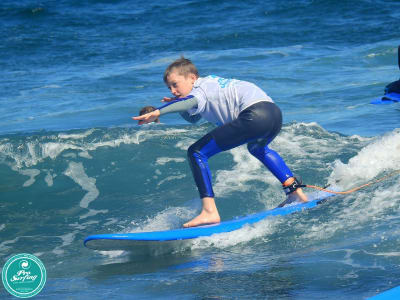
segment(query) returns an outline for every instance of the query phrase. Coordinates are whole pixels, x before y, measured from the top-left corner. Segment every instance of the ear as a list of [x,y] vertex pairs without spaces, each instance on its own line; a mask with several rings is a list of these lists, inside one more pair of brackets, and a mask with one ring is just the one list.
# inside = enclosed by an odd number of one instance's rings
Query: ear
[[197,79],[197,76],[195,74],[191,73],[190,72],[189,77],[192,81],[193,85],[194,83]]

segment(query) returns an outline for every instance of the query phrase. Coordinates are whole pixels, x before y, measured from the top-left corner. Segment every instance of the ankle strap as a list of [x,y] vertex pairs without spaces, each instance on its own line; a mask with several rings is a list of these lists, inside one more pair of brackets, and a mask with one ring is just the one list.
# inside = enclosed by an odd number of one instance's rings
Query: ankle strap
[[288,195],[296,191],[298,188],[305,187],[305,185],[303,185],[301,181],[300,181],[295,177],[294,176],[294,180],[290,185],[284,186],[283,185],[283,189],[286,195]]

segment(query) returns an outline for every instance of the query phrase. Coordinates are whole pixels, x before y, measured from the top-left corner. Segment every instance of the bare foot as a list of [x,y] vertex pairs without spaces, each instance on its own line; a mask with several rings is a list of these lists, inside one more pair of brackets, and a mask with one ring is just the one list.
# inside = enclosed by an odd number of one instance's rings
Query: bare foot
[[186,228],[191,227],[193,227],[201,225],[212,224],[221,222],[220,221],[220,217],[217,210],[213,212],[209,212],[203,209],[201,213],[196,217],[190,221],[182,225]]
[[287,199],[289,203],[300,201],[298,202],[308,202],[308,198],[307,197],[304,193],[301,188],[299,188],[294,192],[292,192],[292,193],[288,195]]
[[308,198],[301,188],[298,188],[296,191],[288,195],[286,200],[279,204],[277,207],[282,207],[288,204],[299,201],[304,203],[307,202],[308,202]]
[[301,188],[298,188],[296,191],[291,194],[292,195],[296,197],[302,202],[308,202],[308,198]]
[[220,222],[220,217],[213,197],[205,197],[203,198],[202,199],[202,210],[200,214],[196,217],[190,221],[182,225],[186,228],[202,225],[218,223]]

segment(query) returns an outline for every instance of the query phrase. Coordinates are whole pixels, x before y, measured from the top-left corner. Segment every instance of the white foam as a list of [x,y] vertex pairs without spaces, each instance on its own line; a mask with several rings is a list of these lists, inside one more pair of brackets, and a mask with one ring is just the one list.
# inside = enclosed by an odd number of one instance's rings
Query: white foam
[[6,225],[5,224],[1,224],[0,227],[0,231],[1,231],[6,228]]
[[13,244],[17,242],[18,242],[19,239],[23,237],[24,236],[19,236],[12,240],[8,240],[0,243],[0,253],[4,253],[8,251],[10,248],[11,250],[11,246],[8,245]]
[[189,203],[188,202],[188,206],[182,207],[172,207],[168,208],[154,216],[150,217],[145,221],[141,224],[137,224],[132,222],[133,227],[125,230],[124,232],[143,232],[159,230],[167,230],[179,228],[181,227],[183,223],[192,218],[199,213],[201,206],[201,202],[199,199],[195,199]]
[[62,87],[60,85],[52,84],[51,85],[47,85],[43,86],[43,88],[48,89],[57,89]]
[[158,159],[157,157],[156,164],[160,165],[164,165],[170,162],[174,162],[181,163],[179,162],[184,162],[187,160],[184,158],[177,158],[163,157],[159,157]]
[[380,174],[386,171],[394,171],[399,169],[400,163],[400,130],[396,130],[392,132],[376,139],[365,147],[355,156],[350,159],[347,164],[337,160],[334,162],[333,171],[329,179],[329,183],[334,184],[340,182],[340,185],[344,188],[355,186],[360,183],[366,183]]
[[77,223],[77,222],[69,224],[69,226],[79,230],[81,231],[87,228],[88,225],[99,224],[99,221],[95,220],[91,220],[83,223]]
[[[346,264],[352,267],[357,269],[362,268],[365,266],[361,264],[360,264],[358,259],[353,259],[353,255],[358,253],[360,251],[357,249],[342,249],[339,251],[344,251],[345,254],[343,258],[340,262],[344,264]],[[351,271],[350,273],[342,277],[343,278],[356,278],[359,276],[358,275]],[[383,270],[386,268],[380,266],[376,266],[375,264],[371,265],[368,265],[368,268],[372,268],[371,269],[375,268]]]
[[84,208],[88,208],[89,204],[97,198],[99,194],[99,192],[95,184],[97,179],[88,177],[85,171],[82,163],[70,162],[68,167],[64,174],[69,177],[82,187],[83,190],[87,191],[87,192],[80,202],[80,207]]
[[398,49],[392,47],[384,50],[382,50],[380,48],[380,52],[376,53],[370,53],[366,55],[366,57],[371,58],[373,58],[381,56],[392,56],[393,54],[397,54]]
[[246,225],[239,229],[232,232],[217,234],[213,235],[209,237],[201,237],[191,241],[191,249],[201,249],[210,247],[221,248],[221,249],[237,245],[241,243],[246,243],[253,240],[262,238],[264,242],[268,242],[268,235],[276,232],[277,228],[282,222],[282,218],[276,217],[269,219],[265,219],[261,221],[251,225]]
[[53,249],[52,252],[53,253],[57,255],[61,255],[65,252],[62,248],[71,244],[72,244],[75,239],[75,237],[79,231],[78,232],[77,230],[70,233],[68,233],[64,235],[58,236],[62,241],[62,244]]
[[125,262],[120,260],[123,259],[123,257],[126,257],[126,260],[128,260],[129,254],[129,252],[120,250],[116,250],[112,251],[95,251],[102,255],[110,259],[111,259],[112,263],[117,263],[115,260],[117,257],[120,261],[118,262],[120,263]]
[[110,225],[117,224],[119,220],[120,219],[114,218],[108,218],[106,223],[104,223],[104,226],[108,226]]
[[400,257],[400,252],[396,251],[392,252],[385,252],[373,253],[365,251],[365,253],[366,253],[370,255],[382,256],[389,257]]
[[370,140],[370,138],[364,138],[356,135],[349,137],[342,136],[336,133],[332,133],[325,130],[318,124],[314,122],[309,123],[296,123],[285,126],[279,135],[275,139],[271,145],[271,149],[277,149],[280,154],[284,157],[288,156],[288,155],[297,157],[301,160],[306,159],[311,159],[317,162],[320,160],[321,152],[324,156],[339,153],[343,149],[349,146],[349,139],[352,143],[357,142],[363,143]]
[[191,145],[196,142],[196,140],[192,138],[183,137],[185,138],[181,138],[175,145],[176,148],[186,151],[189,147]]
[[[0,159],[4,160],[13,170],[34,166],[42,162],[47,158],[54,159],[61,155],[65,157],[74,158],[78,155],[84,158],[93,159],[89,152],[99,148],[108,147],[116,148],[123,144],[139,144],[148,139],[155,139],[159,138],[166,139],[181,139],[182,134],[187,133],[187,129],[169,129],[167,136],[165,130],[140,130],[132,134],[125,133],[114,139],[106,133],[100,141],[87,143],[81,140],[93,133],[97,129],[91,129],[82,133],[76,134],[61,134],[49,137],[52,141],[43,142],[40,137],[35,140],[30,140],[19,145],[14,145],[7,138],[0,141],[0,151],[1,155]],[[69,150],[79,151],[77,153],[64,153]],[[9,162],[13,159],[13,163]]]
[[23,170],[18,170],[19,173],[26,176],[31,177],[26,181],[24,182],[23,187],[27,187],[32,185],[35,181],[35,177],[39,175],[40,174],[40,170],[34,169],[27,169]]
[[46,253],[44,252],[34,252],[33,255],[37,257],[40,257],[44,254]]
[[62,139],[82,139],[89,136],[90,135],[96,130],[94,129],[90,129],[82,133],[73,134],[69,134],[63,133],[58,134],[58,137]]
[[89,209],[89,211],[85,214],[80,216],[79,219],[82,219],[94,216],[98,214],[106,214],[110,211],[106,209],[107,210],[99,210]]
[[[41,149],[42,157],[39,159],[32,160],[32,163],[36,163],[43,160],[45,158],[49,158],[54,159],[62,153],[63,151],[68,150],[78,150],[82,149],[80,147],[70,143],[63,143],[50,142],[42,144]],[[33,159],[33,154],[32,157]]]
[[388,187],[377,187],[372,193],[362,190],[342,198],[341,201],[347,202],[347,207],[340,209],[340,211],[330,212],[331,215],[328,221],[322,219],[311,222],[311,226],[307,226],[307,232],[304,232],[301,238],[305,240],[328,240],[333,237],[336,233],[351,230],[362,229],[371,223],[380,219],[385,220],[387,219],[387,211],[399,210],[400,196],[400,191],[397,187],[400,183],[400,178],[394,178],[394,184]]
[[47,171],[47,173],[44,180],[45,180],[45,181],[49,187],[53,186],[53,179],[55,176],[55,174],[53,178],[53,175],[49,172],[51,171]]
[[253,188],[253,185],[247,183],[250,181],[259,181],[263,183],[267,183],[269,185],[278,185],[279,183],[265,167],[255,158],[250,154],[245,146],[240,146],[229,151],[233,158],[235,165],[231,168],[227,170],[217,170],[215,181],[213,188],[217,196],[226,196],[236,191],[240,191],[244,192]]
[[177,180],[187,177],[186,176],[185,174],[180,174],[182,175],[170,176],[169,176],[165,178],[159,182],[158,181],[157,186],[159,186],[163,184],[168,181]]
[[86,151],[82,151],[81,153],[80,151],[78,155],[81,157],[89,159],[92,159],[92,156]]

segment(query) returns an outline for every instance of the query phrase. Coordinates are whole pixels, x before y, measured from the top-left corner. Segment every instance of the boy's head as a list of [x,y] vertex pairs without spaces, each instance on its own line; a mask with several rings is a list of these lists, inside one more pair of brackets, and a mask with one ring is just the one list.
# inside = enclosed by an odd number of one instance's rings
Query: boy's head
[[167,67],[164,74],[164,78],[163,78],[165,83],[168,84],[168,76],[173,72],[185,77],[186,77],[190,74],[192,74],[196,76],[197,79],[199,76],[198,71],[195,65],[188,59],[187,59],[182,56],[182,57],[176,60]]
[[[140,110],[139,115],[143,115],[150,112],[154,111],[157,109],[153,106],[146,106],[144,107]],[[160,121],[158,117],[154,122],[156,123],[160,123]]]
[[194,83],[199,77],[197,69],[193,63],[188,59],[187,59],[182,56],[181,58],[175,61],[169,65],[164,74],[164,81],[174,96],[179,97],[184,97],[188,95],[192,89]]

